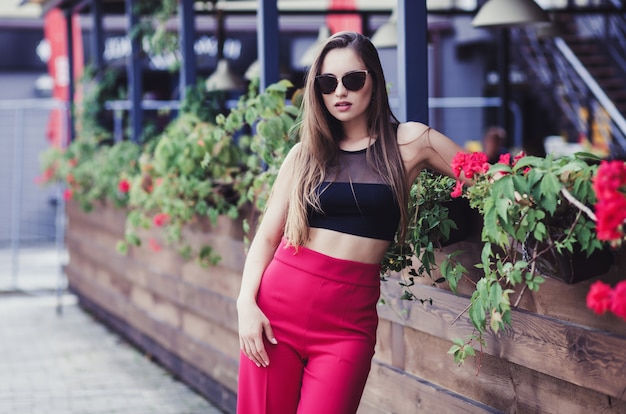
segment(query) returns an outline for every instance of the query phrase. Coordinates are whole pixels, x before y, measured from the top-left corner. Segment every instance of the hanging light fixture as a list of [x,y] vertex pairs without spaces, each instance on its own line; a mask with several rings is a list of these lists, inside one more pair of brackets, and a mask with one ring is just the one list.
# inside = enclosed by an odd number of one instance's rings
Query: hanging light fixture
[[230,70],[229,64],[226,59],[219,59],[216,69],[206,81],[205,86],[208,91],[213,91],[217,90],[228,91],[239,90],[243,89],[243,84],[240,78]]
[[371,39],[372,42],[376,48],[390,48],[397,47],[398,42],[397,23],[397,8],[394,8],[390,17],[376,32]]
[[550,19],[547,13],[533,0],[488,0],[480,9],[472,21],[473,27],[505,27],[543,23],[545,24],[550,23]]
[[249,81],[254,80],[252,79],[256,78],[260,77],[260,63],[258,59],[257,59],[249,66],[244,74],[244,78]]
[[307,68],[311,66],[317,54],[320,47],[330,36],[330,29],[325,25],[320,27],[316,41],[307,49],[299,61],[300,67]]
[[225,35],[224,30],[224,19],[223,10],[217,8],[217,1],[213,0],[213,7],[216,12],[217,20],[218,62],[215,70],[205,82],[205,86],[208,91],[213,91],[217,90],[226,91],[233,91],[243,89],[243,81],[236,74],[231,71],[228,61],[225,59],[223,51]]

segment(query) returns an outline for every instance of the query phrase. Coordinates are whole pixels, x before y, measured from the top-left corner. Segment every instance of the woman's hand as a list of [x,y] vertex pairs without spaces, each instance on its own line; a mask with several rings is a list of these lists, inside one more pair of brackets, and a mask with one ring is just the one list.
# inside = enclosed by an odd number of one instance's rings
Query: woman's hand
[[239,329],[240,349],[247,357],[259,367],[267,367],[269,364],[269,359],[265,347],[263,339],[264,334],[271,344],[278,344],[273,334],[269,320],[254,301],[249,301],[237,304]]

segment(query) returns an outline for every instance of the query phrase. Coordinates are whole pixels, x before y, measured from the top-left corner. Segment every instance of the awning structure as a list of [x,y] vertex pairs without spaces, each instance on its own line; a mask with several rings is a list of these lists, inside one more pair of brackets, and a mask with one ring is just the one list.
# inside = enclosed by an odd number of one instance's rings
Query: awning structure
[[[405,0],[356,0],[357,11],[366,10],[391,12],[394,7],[397,13],[398,44],[397,48],[398,88],[398,107],[396,114],[400,120],[428,121],[427,5],[425,1]],[[251,13],[256,14],[261,88],[279,81],[279,14],[315,13],[322,14],[331,12],[331,0],[279,0],[233,1],[216,1],[217,8],[223,9],[224,13]],[[91,14],[93,20],[92,41],[96,57],[102,54],[102,19],[105,14],[124,14],[128,20],[128,27],[132,27],[138,20],[133,11],[138,0],[20,0],[25,5],[39,5],[43,14],[54,8],[62,8],[68,18],[75,13]],[[179,16],[181,35],[181,52],[183,56],[183,64],[181,68],[181,90],[195,83],[195,67],[184,62],[193,62],[193,40],[196,14],[210,12],[214,1],[179,0]],[[139,140],[141,133],[142,112],[141,107],[141,78],[140,63],[131,59],[127,70],[129,82],[129,97],[131,101],[131,118],[132,140]],[[138,51],[140,46],[136,40],[133,48]]]
[[0,4],[0,19],[9,18],[37,18],[41,17],[42,13],[42,8],[40,4],[32,3],[27,4],[23,4],[23,0],[3,0]]

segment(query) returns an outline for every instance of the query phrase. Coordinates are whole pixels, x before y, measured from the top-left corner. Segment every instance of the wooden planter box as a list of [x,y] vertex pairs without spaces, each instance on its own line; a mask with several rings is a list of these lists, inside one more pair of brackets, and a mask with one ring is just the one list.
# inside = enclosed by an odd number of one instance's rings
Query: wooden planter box
[[[432,305],[399,300],[400,289],[393,279],[382,284],[385,303],[379,306],[380,318],[377,349],[359,413],[455,413],[530,412],[553,413],[625,413],[626,407],[626,322],[611,315],[598,317],[585,307],[585,296],[590,284],[598,278],[613,283],[623,276],[626,265],[622,257],[606,275],[574,285],[548,279],[537,294],[524,293],[518,310],[513,312],[513,330],[487,338],[488,345],[480,359],[481,367],[477,376],[477,358],[458,368],[448,353],[452,338],[465,336],[473,331],[465,316],[452,323],[468,304],[469,285],[460,285],[461,295],[456,296],[444,288],[432,288],[427,280],[412,289],[416,297],[433,299]],[[211,243],[223,259],[217,267],[204,268],[183,260],[175,251],[165,248],[156,253],[148,247],[131,248],[127,257],[116,252],[115,245],[124,235],[125,211],[102,206],[87,215],[71,202],[68,206],[67,246],[70,258],[67,271],[70,287],[79,297],[82,304],[194,388],[228,412],[235,412],[239,347],[235,301],[239,287],[244,258],[241,225],[222,218],[215,229],[187,229],[187,237]],[[469,255],[476,254],[480,249],[468,242],[465,246]]]

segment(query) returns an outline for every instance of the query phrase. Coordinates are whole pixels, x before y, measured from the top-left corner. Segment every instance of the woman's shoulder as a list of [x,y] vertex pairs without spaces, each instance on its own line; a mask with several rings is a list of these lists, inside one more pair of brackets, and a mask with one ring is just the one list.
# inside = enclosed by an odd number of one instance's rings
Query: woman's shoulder
[[416,142],[419,138],[425,134],[430,128],[429,126],[424,124],[420,122],[412,121],[400,123],[397,130],[397,140],[399,145],[404,145]]

